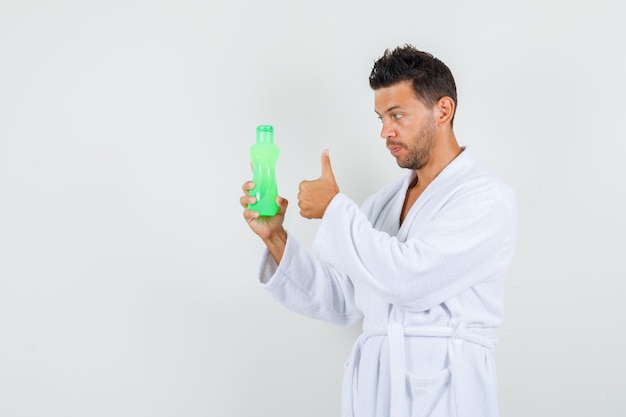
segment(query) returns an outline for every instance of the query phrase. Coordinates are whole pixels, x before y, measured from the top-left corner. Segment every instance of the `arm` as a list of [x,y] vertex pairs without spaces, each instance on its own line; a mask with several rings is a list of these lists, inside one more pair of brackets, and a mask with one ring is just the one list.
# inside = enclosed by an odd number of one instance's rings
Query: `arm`
[[515,231],[515,211],[512,197],[504,190],[491,188],[478,191],[472,190],[455,193],[430,221],[410,231],[406,240],[402,241],[374,228],[356,204],[342,194],[336,196],[326,210],[314,245],[324,248],[324,257],[338,269],[350,276],[354,282],[362,283],[387,302],[419,311],[424,311],[453,297],[462,291],[486,280],[501,278],[506,271],[512,255]]
[[262,217],[256,212],[250,210],[246,207],[255,201],[254,197],[250,197],[247,192],[255,186],[252,182],[246,182],[242,187],[244,194],[240,199],[240,203],[244,209],[244,218],[253,232],[261,238],[267,247],[259,273],[260,282],[270,294],[285,306],[303,315],[341,325],[351,325],[362,317],[354,302],[354,289],[348,277],[338,271],[330,265],[319,260],[304,250],[293,236],[289,237],[283,226],[288,201],[278,196],[277,201],[279,208],[277,215],[270,217]]
[[354,287],[349,278],[327,263],[320,260],[305,250],[293,236],[289,235],[281,263],[277,264],[267,250],[264,255],[259,272],[259,282],[279,303],[292,310],[305,316],[339,325],[352,325],[362,318],[362,314],[355,304],[354,297]]

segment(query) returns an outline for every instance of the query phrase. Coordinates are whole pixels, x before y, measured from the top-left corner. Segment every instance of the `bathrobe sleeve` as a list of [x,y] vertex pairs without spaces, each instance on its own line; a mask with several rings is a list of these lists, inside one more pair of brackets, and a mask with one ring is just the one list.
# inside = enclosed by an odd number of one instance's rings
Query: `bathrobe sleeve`
[[266,291],[284,306],[296,312],[315,319],[321,320],[335,324],[348,326],[358,322],[362,317],[362,313],[356,306],[354,300],[354,288],[349,278],[331,265],[318,259],[315,255],[305,250],[293,235],[288,234],[286,247],[281,261],[278,266],[266,248],[259,271],[259,281]]
[[448,300],[474,285],[503,277],[510,263],[514,247],[515,225],[515,210],[514,195],[510,189],[490,184],[461,188],[446,195],[433,217],[417,226],[405,225],[410,228],[404,241],[372,227],[366,215],[353,201],[343,194],[336,195],[326,210],[316,237],[315,246],[325,248],[323,258],[354,281],[367,287],[379,297],[392,304],[399,305],[415,311],[425,311]]

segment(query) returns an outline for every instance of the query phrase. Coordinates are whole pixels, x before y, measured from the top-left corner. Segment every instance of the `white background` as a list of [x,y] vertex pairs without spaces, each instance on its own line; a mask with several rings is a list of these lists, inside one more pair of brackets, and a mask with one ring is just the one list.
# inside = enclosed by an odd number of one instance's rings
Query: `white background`
[[319,1],[303,2],[281,0],[77,1],[0,0],[0,417],[147,416],[339,416],[342,366],[360,329],[335,327],[298,316],[275,304],[256,284],[255,277],[262,245],[243,222],[238,201],[241,184],[250,177],[248,153],[257,124],[273,124],[281,154],[278,165],[279,191],[292,202],[286,226],[306,245],[310,245],[318,223],[297,216],[297,183],[320,176],[319,153],[328,146],[340,189],[358,202],[402,173],[383,146],[367,80],[372,63],[387,49],[409,42],[436,55],[451,67],[458,83],[459,104],[455,127],[458,139],[516,190],[519,206],[519,245],[507,283],[505,322],[497,351],[502,416],[618,416],[626,411],[623,389],[625,334],[625,176],[626,56],[623,6],[611,1]]

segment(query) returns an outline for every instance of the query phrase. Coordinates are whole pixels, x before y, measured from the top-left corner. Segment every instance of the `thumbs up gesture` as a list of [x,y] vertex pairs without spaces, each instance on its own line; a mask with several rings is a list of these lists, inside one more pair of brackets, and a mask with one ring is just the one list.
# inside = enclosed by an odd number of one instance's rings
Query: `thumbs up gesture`
[[299,184],[298,202],[301,216],[309,219],[318,218],[322,218],[327,207],[335,195],[339,193],[339,189],[330,162],[329,153],[327,149],[322,153],[321,160],[321,166],[322,170],[321,175],[317,180],[303,181]]

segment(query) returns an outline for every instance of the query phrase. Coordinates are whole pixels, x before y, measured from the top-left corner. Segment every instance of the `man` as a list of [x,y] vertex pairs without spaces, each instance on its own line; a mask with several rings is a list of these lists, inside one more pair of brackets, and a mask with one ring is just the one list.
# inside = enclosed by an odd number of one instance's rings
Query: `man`
[[470,150],[459,146],[452,128],[457,101],[455,81],[445,63],[409,45],[385,52],[371,70],[370,83],[375,95],[375,111],[382,122],[381,135],[399,166],[409,170],[405,178],[378,191],[360,207],[340,191],[333,174],[327,150],[322,155],[322,175],[318,180],[301,182],[298,196],[301,215],[307,218],[322,218],[311,255],[282,226],[288,203],[284,198],[276,198],[280,209],[276,216],[262,218],[245,207],[255,200],[246,194],[255,184],[246,181],[241,199],[246,221],[267,246],[260,270],[260,284],[283,305],[303,315],[341,325],[350,325],[363,318],[363,332],[355,344],[345,368],[342,413],[344,417],[470,416],[498,416],[494,347],[496,338],[494,329],[502,323],[504,278],[513,255],[516,227],[515,198],[510,188],[477,162]]

